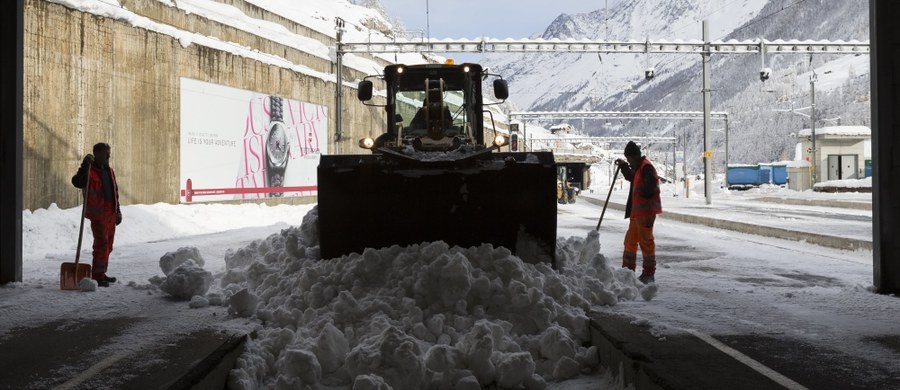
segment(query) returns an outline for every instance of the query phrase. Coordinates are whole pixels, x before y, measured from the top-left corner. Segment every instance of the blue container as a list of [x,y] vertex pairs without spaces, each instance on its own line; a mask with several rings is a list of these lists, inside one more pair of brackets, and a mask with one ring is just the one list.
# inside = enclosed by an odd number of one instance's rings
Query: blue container
[[762,171],[766,172],[770,180],[765,182],[766,184],[770,184],[770,182],[772,175],[772,165],[768,164],[759,164],[759,169]]
[[771,169],[761,169],[759,165],[728,165],[728,186],[757,186],[769,183],[771,175]]
[[771,167],[771,183],[777,185],[785,185],[787,182],[788,174],[786,165],[777,165],[773,164]]
[[865,160],[864,175],[864,177],[871,177],[872,173],[872,171],[871,160]]
[[759,164],[760,171],[766,171],[770,180],[765,183],[771,184],[778,185],[786,185],[788,176],[786,165],[780,164]]

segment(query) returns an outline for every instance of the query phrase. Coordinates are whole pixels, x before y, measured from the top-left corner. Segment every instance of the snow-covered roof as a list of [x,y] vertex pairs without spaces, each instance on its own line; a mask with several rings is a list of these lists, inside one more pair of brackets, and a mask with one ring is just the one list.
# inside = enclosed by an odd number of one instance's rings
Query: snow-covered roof
[[[816,128],[816,136],[829,135],[849,137],[871,137],[871,129],[865,126],[825,126],[827,127]],[[812,132],[810,128],[800,130],[799,136],[804,137],[810,136]]]
[[787,162],[785,165],[788,167],[808,167],[812,164],[808,161],[804,160],[800,159],[802,160],[796,160]]

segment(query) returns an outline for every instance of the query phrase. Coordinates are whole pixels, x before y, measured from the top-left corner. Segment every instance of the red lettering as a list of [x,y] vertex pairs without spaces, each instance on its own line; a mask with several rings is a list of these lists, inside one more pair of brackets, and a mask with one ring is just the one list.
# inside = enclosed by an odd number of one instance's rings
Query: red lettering
[[[236,179],[235,184],[236,188],[258,188],[263,187],[257,184],[261,181],[258,180],[262,173],[256,173],[249,175],[240,177]],[[264,197],[259,194],[244,194],[240,194],[240,199],[258,199]]]
[[[313,111],[315,112],[310,113],[309,104],[301,103],[300,108],[300,113],[301,117],[304,122],[311,122],[319,120],[318,110]],[[311,115],[309,117],[306,115]]]
[[245,169],[244,175],[248,175],[261,171],[263,164],[263,135],[249,137],[244,139],[243,144],[244,163]]
[[265,100],[265,98],[255,98],[248,102],[248,113],[245,126],[245,131],[243,135],[245,138],[251,135],[259,135],[265,133],[266,129],[264,120],[270,116],[268,110],[267,105],[263,105],[261,112],[266,115],[263,117],[258,117],[254,108],[254,104]]
[[[246,184],[248,179],[247,177],[248,176],[238,177],[235,183],[235,187],[238,188],[246,188]],[[240,199],[245,199],[245,194],[240,194]]]

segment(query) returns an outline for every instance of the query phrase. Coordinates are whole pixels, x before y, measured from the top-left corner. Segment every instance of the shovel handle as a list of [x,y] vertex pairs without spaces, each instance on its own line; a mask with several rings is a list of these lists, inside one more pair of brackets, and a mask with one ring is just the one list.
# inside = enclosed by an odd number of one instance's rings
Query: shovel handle
[[83,189],[82,188],[83,202],[80,223],[79,233],[77,245],[77,249],[75,259],[75,269],[77,270],[80,258],[80,254],[82,246],[83,233],[87,195],[88,188],[90,181],[91,166],[87,166],[85,185]]
[[607,208],[608,203],[616,180],[620,169],[621,168],[617,165],[613,176],[611,181],[611,185],[609,190],[608,195],[596,228],[595,230],[599,230],[600,227]]

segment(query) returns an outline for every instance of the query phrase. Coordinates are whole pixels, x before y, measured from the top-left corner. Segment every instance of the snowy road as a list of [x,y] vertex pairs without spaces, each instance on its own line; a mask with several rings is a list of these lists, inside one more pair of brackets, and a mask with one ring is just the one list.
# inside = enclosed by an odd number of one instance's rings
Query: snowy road
[[[871,251],[841,251],[794,241],[762,237],[671,221],[662,218],[657,220],[655,231],[659,266],[656,279],[661,289],[653,301],[630,301],[599,310],[624,314],[650,325],[651,332],[661,337],[692,330],[733,342],[750,355],[758,342],[747,344],[746,337],[771,339],[784,359],[800,362],[797,375],[815,375],[815,371],[837,366],[846,368],[850,380],[865,389],[900,379],[900,348],[897,343],[900,333],[896,320],[900,315],[900,302],[894,297],[871,293],[873,271]],[[621,211],[608,209],[601,228],[601,252],[611,259],[620,259],[626,224]],[[585,216],[599,216],[600,207],[585,202],[560,207],[560,233],[574,233],[591,225]],[[840,209],[800,213],[827,232],[836,215],[857,215],[859,211]],[[864,229],[860,224],[871,223],[864,210],[858,219],[843,222]],[[729,208],[729,218],[735,216],[735,208]]]

